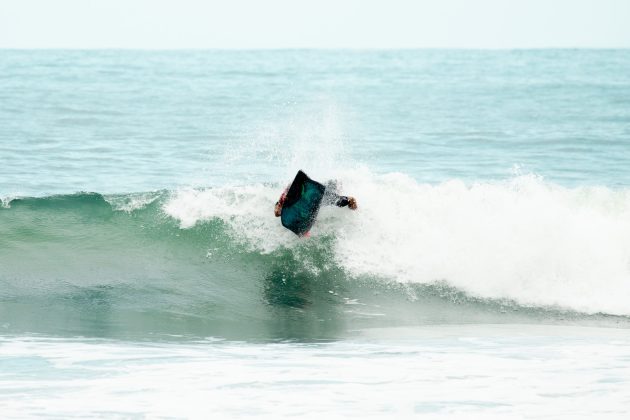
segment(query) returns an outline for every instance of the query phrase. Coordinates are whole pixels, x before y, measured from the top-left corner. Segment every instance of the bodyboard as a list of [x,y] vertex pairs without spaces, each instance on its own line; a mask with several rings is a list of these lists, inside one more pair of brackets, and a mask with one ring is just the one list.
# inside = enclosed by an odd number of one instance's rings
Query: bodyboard
[[325,186],[309,178],[304,172],[300,170],[288,190],[282,210],[281,215],[281,221],[283,226],[300,236],[306,234],[311,228],[315,220],[320,207],[325,190]]

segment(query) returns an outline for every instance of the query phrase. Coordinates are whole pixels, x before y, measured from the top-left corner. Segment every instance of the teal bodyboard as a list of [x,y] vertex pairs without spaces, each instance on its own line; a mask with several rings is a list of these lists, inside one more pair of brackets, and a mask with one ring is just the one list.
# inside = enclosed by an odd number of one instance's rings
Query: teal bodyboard
[[287,193],[281,214],[281,221],[283,226],[300,236],[302,236],[310,230],[316,219],[325,191],[325,186],[309,178],[301,169],[297,174]]

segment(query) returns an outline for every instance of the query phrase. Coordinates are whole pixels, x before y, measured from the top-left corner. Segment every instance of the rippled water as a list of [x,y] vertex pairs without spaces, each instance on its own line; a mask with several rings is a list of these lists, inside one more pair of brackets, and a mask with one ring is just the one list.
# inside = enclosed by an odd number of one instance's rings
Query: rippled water
[[422,181],[434,182],[455,178],[482,180],[510,177],[514,165],[567,185],[600,184],[626,187],[630,182],[629,148],[630,130],[630,50],[441,51],[437,50],[370,52],[356,51],[212,51],[156,52],[134,51],[0,51],[0,154],[4,163],[0,169],[0,193],[38,194],[65,193],[83,190],[116,193],[168,188],[180,185],[221,185],[228,182],[283,180],[289,173],[284,168],[305,163],[297,151],[310,144],[313,149],[332,149],[350,163],[362,162],[378,172],[402,171]]
[[[623,418],[628,410],[630,355],[630,76],[630,50],[408,51],[0,51],[0,410],[5,416],[194,417],[380,417],[420,415],[431,417]],[[300,240],[281,226],[271,213],[278,195],[300,167],[317,180],[337,179],[344,193],[357,196],[359,210],[323,208],[308,240]]]

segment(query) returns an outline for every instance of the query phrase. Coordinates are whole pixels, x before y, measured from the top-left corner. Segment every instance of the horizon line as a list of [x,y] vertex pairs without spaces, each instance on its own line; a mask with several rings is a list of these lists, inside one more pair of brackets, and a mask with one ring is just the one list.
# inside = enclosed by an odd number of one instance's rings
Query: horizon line
[[53,50],[56,51],[242,51],[240,52],[255,51],[408,51],[431,50],[452,50],[463,51],[467,50],[484,51],[502,51],[525,50],[630,50],[630,46],[617,46],[603,47],[581,46],[566,46],[524,47],[520,46],[514,47],[404,47],[187,47],[165,48],[143,47],[8,47],[0,46],[0,50],[43,51]]

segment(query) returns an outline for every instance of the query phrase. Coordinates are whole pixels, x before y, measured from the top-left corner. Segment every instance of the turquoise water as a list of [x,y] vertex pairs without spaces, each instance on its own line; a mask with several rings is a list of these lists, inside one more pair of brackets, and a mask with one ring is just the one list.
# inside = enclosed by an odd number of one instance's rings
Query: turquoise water
[[[621,417],[627,407],[629,358],[630,278],[630,50],[409,51],[0,51],[0,365],[0,402],[11,416],[198,416],[209,397],[218,416],[359,415],[362,409],[375,417],[399,414],[514,416]],[[322,208],[310,239],[300,240],[273,218],[273,204],[299,168],[318,181],[338,180],[344,193],[357,197],[359,210]],[[80,380],[83,404],[73,404],[64,396]],[[271,402],[288,393],[293,402],[280,409]],[[172,402],[183,397],[190,405],[173,409]],[[217,377],[203,384],[196,372]]]
[[132,51],[1,51],[0,56],[0,133],[3,163],[0,175],[0,192],[7,194],[37,195],[83,191],[119,193],[194,185],[214,186],[226,183],[285,181],[287,161],[304,142],[325,146],[341,144],[351,163],[364,163],[377,173],[401,171],[422,182],[438,182],[455,178],[470,180],[502,179],[511,176],[514,165],[564,185],[626,186],[630,183],[627,142],[630,135],[630,52],[623,50],[444,51],[440,50],[364,52],[360,51],[158,52]]

